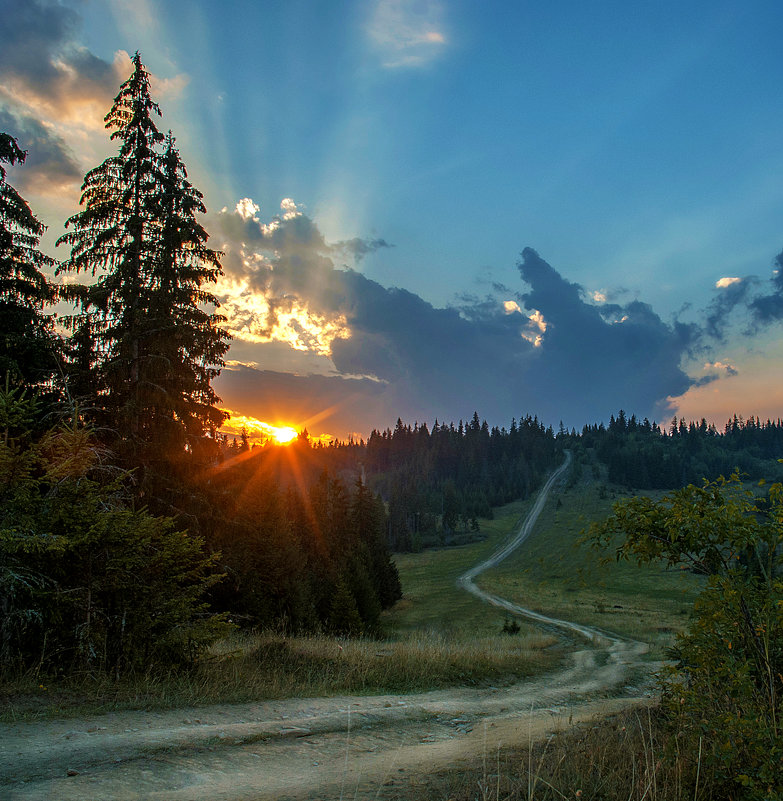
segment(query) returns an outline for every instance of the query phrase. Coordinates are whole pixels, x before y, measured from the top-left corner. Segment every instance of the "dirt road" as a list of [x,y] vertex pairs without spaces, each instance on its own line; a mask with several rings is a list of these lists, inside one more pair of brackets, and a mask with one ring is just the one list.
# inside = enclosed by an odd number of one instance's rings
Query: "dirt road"
[[570,654],[568,665],[551,674],[506,688],[450,689],[413,695],[301,699],[156,712],[125,712],[80,719],[9,724],[0,726],[0,798],[10,801],[112,801],[116,799],[154,799],[163,801],[258,801],[262,799],[361,799],[394,797],[394,786],[412,776],[479,754],[494,754],[498,747],[524,743],[574,722],[624,707],[630,698],[650,697],[639,662],[643,646],[596,630],[540,616],[478,589],[472,579],[504,558],[528,535],[551,489],[570,464],[570,453],[562,467],[551,476],[513,541],[459,578],[460,585],[495,605],[577,633],[587,639],[586,647]]

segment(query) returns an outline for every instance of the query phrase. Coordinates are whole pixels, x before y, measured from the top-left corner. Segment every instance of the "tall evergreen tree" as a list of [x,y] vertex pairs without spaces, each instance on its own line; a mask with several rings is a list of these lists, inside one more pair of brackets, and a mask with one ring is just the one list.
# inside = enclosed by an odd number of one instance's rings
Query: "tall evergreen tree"
[[[104,123],[120,143],[119,152],[85,175],[80,212],[67,221],[68,232],[57,242],[71,245],[71,254],[60,270],[97,274],[97,282],[69,290],[82,309],[71,323],[80,336],[72,359],[82,385],[93,388],[100,423],[118,428],[117,440],[129,462],[140,465],[197,449],[205,434],[214,432],[225,417],[209,382],[217,375],[227,348],[227,335],[218,327],[223,318],[204,309],[218,300],[201,286],[221,275],[219,253],[206,247],[207,234],[195,216],[205,211],[201,193],[190,184],[172,137],[161,134],[154,119],[161,111],[150,95],[150,77],[136,52],[133,73],[122,86]],[[97,374],[85,381],[85,367],[93,357],[97,362]]]
[[53,265],[54,260],[42,253],[38,246],[44,227],[32,212],[28,204],[6,180],[6,170],[3,164],[15,164],[25,162],[26,154],[11,135],[0,133],[0,378],[31,385],[41,385],[52,379],[56,368],[56,338],[53,333],[51,319],[43,314],[43,307],[54,300],[54,291],[41,269]]
[[149,418],[150,424],[156,426],[156,433],[175,446],[197,442],[206,430],[214,433],[227,416],[215,407],[218,399],[210,383],[218,374],[228,347],[228,335],[217,326],[226,318],[205,310],[204,305],[218,307],[219,303],[215,295],[202,288],[204,284],[214,283],[221,274],[220,253],[207,247],[208,234],[196,218],[196,213],[206,213],[202,195],[189,181],[170,131],[166,139],[161,184],[155,196],[155,215],[160,221],[160,242],[152,267],[149,315],[152,335],[157,343],[149,370],[155,377],[156,397],[151,398],[156,413]]

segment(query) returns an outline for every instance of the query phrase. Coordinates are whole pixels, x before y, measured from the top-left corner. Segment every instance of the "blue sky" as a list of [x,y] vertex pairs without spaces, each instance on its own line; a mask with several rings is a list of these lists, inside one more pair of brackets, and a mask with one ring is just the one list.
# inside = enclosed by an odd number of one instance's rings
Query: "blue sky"
[[172,128],[194,183],[205,193],[212,242],[225,250],[226,285],[221,287],[236,338],[218,388],[230,408],[245,414],[343,435],[392,424],[398,415],[427,420],[468,418],[474,409],[498,425],[528,412],[572,425],[606,418],[620,408],[666,421],[674,413],[723,421],[733,412],[778,417],[783,404],[780,287],[773,262],[783,246],[782,58],[778,42],[783,9],[775,2],[533,3],[385,0],[324,3],[0,0],[7,26],[0,49],[0,120],[30,153],[29,163],[12,177],[55,238],[77,206],[81,175],[113,151],[100,122],[137,48],[153,76],[165,128]]

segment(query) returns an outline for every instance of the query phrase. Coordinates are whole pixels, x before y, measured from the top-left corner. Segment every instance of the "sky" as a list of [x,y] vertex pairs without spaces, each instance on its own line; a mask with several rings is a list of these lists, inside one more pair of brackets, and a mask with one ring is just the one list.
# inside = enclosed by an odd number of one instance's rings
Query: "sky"
[[344,438],[408,422],[459,421],[477,412],[495,426],[531,414],[556,428],[606,420],[619,410],[667,423],[673,415],[723,424],[732,414],[777,419],[783,407],[783,277],[775,260],[783,247],[783,58],[779,45],[783,8],[778,2],[532,2],[404,0],[242,2],[197,0],[0,0],[0,129],[16,136],[29,159],[8,176],[48,228],[42,247],[63,259],[53,244],[78,206],[83,174],[117,151],[102,124],[137,49],[153,78],[153,95],[162,108],[161,130],[172,130],[192,181],[205,195],[210,245],[223,251],[223,278],[214,289],[233,338],[226,365],[215,385],[236,426],[262,421]]

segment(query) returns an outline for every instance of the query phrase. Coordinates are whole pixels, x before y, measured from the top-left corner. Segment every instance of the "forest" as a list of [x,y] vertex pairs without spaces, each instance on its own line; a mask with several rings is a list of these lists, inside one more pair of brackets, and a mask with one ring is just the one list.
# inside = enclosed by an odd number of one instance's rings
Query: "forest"
[[[38,249],[43,226],[0,169],[0,375],[0,607],[0,668],[5,674],[34,667],[42,675],[96,670],[116,675],[155,664],[183,665],[232,627],[274,625],[281,629],[317,629],[356,634],[374,630],[380,612],[400,596],[399,580],[385,543],[386,512],[380,499],[357,480],[347,483],[322,471],[311,479],[288,485],[253,469],[255,462],[227,453],[217,433],[226,416],[212,387],[229,344],[210,286],[221,272],[220,255],[207,246],[208,235],[197,219],[205,210],[201,193],[190,183],[172,134],[157,129],[161,111],[150,95],[150,77],[136,53],[131,77],[122,85],[104,121],[118,152],[85,174],[79,212],[70,218],[58,243],[71,251],[59,264]],[[0,165],[23,164],[26,154],[9,134],[0,133]],[[70,302],[74,312],[55,318],[51,309],[56,302]],[[54,269],[61,282],[48,280],[44,271]],[[307,441],[287,454],[310,450]]]
[[[491,518],[493,507],[532,495],[569,447],[575,454],[574,481],[585,466],[603,464],[608,481],[629,488],[671,489],[738,469],[756,474],[783,451],[783,422],[734,417],[721,432],[711,425],[674,419],[668,429],[620,412],[608,422],[557,432],[526,411],[506,427],[491,426],[475,412],[464,422],[398,422],[360,442],[313,443],[303,431],[292,445],[231,445],[219,431],[226,418],[212,385],[230,345],[211,287],[221,273],[220,260],[197,216],[205,211],[202,194],[190,183],[172,133],[158,130],[161,111],[150,95],[150,77],[136,53],[131,76],[121,87],[104,121],[118,152],[85,174],[79,212],[70,218],[58,244],[71,252],[59,263],[38,248],[44,226],[6,178],[6,165],[23,165],[26,153],[12,136],[0,132],[0,605],[0,671],[8,675],[33,668],[45,676],[92,670],[118,676],[153,664],[186,665],[233,627],[373,636],[380,631],[380,615],[403,595],[392,552],[460,544],[481,537],[479,518]],[[71,313],[54,315],[57,304],[70,303]]]

